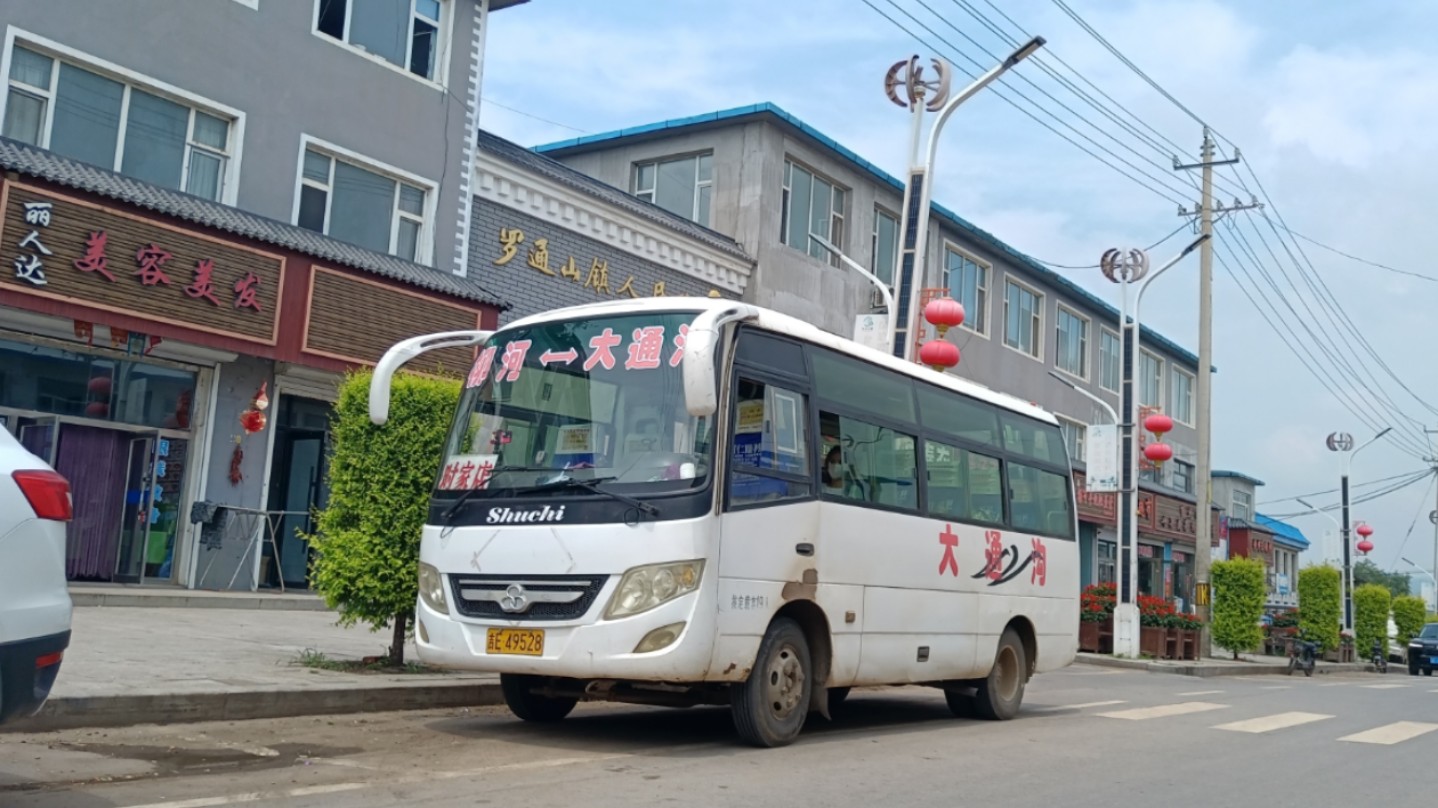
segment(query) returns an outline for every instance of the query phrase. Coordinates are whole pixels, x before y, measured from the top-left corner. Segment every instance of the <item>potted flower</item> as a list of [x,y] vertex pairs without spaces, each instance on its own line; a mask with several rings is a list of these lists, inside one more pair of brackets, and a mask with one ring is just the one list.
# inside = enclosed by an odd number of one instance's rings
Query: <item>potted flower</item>
[[1203,624],[1202,620],[1195,614],[1174,612],[1169,619],[1170,635],[1170,644],[1173,650],[1174,659],[1194,660],[1198,658],[1198,646]]
[[1107,653],[1111,651],[1112,630],[1112,616],[1116,599],[1116,591],[1113,583],[1089,585],[1081,594],[1080,609],[1079,650],[1100,653]]
[[1168,638],[1170,621],[1175,611],[1171,603],[1160,597],[1140,595],[1137,600],[1140,613],[1140,653],[1157,658],[1164,657],[1169,654]]

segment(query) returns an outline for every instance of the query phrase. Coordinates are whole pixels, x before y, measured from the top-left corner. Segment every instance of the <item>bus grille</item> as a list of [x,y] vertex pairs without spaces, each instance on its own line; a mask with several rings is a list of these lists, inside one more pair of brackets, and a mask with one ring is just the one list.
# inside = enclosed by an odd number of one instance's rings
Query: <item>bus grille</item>
[[449,575],[456,610],[465,617],[519,621],[554,621],[579,619],[587,613],[605,584],[607,576],[509,575]]

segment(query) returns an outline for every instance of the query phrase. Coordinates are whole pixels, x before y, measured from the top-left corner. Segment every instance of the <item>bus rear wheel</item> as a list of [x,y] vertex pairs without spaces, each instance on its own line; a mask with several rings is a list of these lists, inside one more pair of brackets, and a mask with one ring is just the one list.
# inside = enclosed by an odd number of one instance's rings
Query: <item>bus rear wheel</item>
[[1022,701],[1026,680],[1027,663],[1024,646],[1017,633],[1012,629],[1006,629],[1001,637],[993,666],[988,676],[977,682],[976,692],[973,698],[973,706],[977,715],[988,720],[1009,720],[1017,715]]
[[797,623],[787,618],[779,618],[771,624],[761,644],[754,667],[746,681],[731,686],[730,697],[735,727],[742,740],[754,746],[770,748],[788,745],[798,737],[806,720],[812,691],[811,659],[806,637]]
[[539,677],[527,675],[511,674],[501,674],[500,681],[502,692],[507,706],[516,717],[528,722],[547,723],[562,720],[574,709],[578,700],[574,698],[550,697],[534,693],[532,688],[539,684]]

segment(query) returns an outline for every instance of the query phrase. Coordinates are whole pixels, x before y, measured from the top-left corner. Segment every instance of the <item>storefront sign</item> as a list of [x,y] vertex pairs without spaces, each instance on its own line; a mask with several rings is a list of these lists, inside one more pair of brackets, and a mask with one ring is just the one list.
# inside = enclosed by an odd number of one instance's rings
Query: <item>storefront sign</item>
[[1192,539],[1196,533],[1197,510],[1195,505],[1179,500],[1166,497],[1157,498],[1155,521],[1151,529],[1155,534],[1177,539]]
[[0,194],[0,254],[11,271],[0,273],[0,288],[60,300],[268,344],[276,343],[279,293],[285,265],[283,257],[9,180]]
[[1077,509],[1080,517],[1088,520],[1111,525],[1116,523],[1118,493],[1100,493],[1088,491],[1086,484],[1086,475],[1082,472],[1073,472],[1077,499]]
[[708,291],[672,289],[664,279],[648,283],[637,281],[634,274],[627,274],[621,283],[617,272],[611,277],[609,261],[596,257],[567,255],[564,260],[550,250],[550,239],[525,233],[520,227],[507,226],[498,229],[498,252],[491,262],[496,266],[507,266],[523,257],[523,265],[534,272],[557,283],[573,284],[598,298],[625,297],[633,298],[670,296],[674,295],[720,297],[720,292],[712,287]]
[[[1159,538],[1190,543],[1195,542],[1197,522],[1197,506],[1183,500],[1149,491],[1139,491],[1136,510],[1140,532]],[[1074,471],[1073,475],[1079,520],[1114,526],[1117,520],[1118,493],[1098,493],[1087,490],[1085,472]],[[1221,524],[1218,515],[1214,514],[1212,523],[1213,545],[1217,545]]]
[[[305,352],[358,364],[373,364],[396,342],[426,332],[473,330],[480,326],[478,309],[375,281],[316,266],[313,270],[303,348]],[[410,361],[409,367],[422,372],[461,374],[469,369],[473,361],[473,350],[468,348],[448,348],[425,353]]]

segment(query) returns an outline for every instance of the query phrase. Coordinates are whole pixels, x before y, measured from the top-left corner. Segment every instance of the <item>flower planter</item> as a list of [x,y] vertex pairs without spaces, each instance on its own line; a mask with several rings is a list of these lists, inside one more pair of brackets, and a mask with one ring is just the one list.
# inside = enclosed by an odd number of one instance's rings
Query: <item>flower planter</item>
[[1201,635],[1201,631],[1197,630],[1181,630],[1182,640],[1182,650],[1180,658],[1186,660],[1197,660],[1199,657],[1198,649]]
[[1102,623],[1094,621],[1081,621],[1079,635],[1079,651],[1100,653],[1100,636]]
[[1168,653],[1168,638],[1169,630],[1163,627],[1141,626],[1140,633],[1140,654],[1157,658],[1162,658]]

